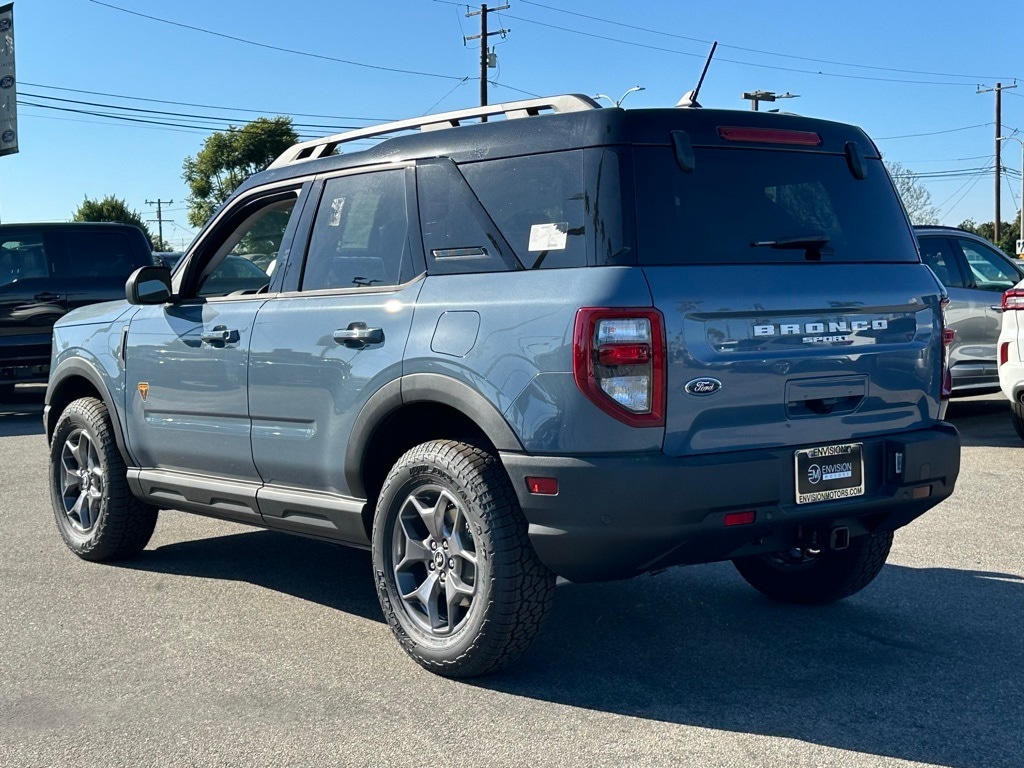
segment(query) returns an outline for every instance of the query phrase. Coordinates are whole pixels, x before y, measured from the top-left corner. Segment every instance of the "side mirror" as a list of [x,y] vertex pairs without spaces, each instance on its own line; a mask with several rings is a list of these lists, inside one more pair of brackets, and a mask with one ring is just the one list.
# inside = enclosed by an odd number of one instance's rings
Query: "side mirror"
[[137,269],[128,279],[125,286],[126,298],[129,303],[135,305],[146,305],[161,304],[167,301],[172,295],[170,270],[165,266],[144,266]]

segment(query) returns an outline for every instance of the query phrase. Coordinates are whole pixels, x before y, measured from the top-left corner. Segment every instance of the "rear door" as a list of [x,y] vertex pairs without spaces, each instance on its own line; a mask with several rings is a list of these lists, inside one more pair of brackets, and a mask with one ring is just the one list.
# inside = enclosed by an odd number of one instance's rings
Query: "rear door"
[[344,500],[359,493],[347,485],[344,468],[353,421],[368,398],[380,388],[400,376],[415,303],[422,284],[423,261],[418,232],[410,223],[416,221],[413,168],[390,167],[335,176],[318,183],[318,202],[304,259],[298,246],[285,267],[284,290],[261,307],[253,329],[248,379],[252,428],[252,457],[265,486],[260,492],[260,508],[268,525],[288,530],[308,531],[352,541],[365,541],[359,503]]
[[[638,249],[656,305],[665,318],[668,349],[665,453],[679,455],[769,447],[833,443],[922,425],[922,414],[937,419],[941,371],[939,287],[930,271],[921,267],[911,230],[888,177],[869,140],[855,130],[773,115],[755,119],[781,123],[781,129],[705,126],[702,134],[677,138],[676,147],[636,147]],[[736,112],[722,119],[741,120]]]

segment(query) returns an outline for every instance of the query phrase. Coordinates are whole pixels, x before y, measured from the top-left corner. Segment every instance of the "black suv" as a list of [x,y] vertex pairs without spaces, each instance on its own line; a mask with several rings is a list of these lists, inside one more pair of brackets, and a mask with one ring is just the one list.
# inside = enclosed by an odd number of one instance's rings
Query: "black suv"
[[15,383],[46,382],[49,369],[52,327],[56,321],[70,310],[89,304],[123,298],[125,280],[138,267],[153,264],[151,246],[139,227],[117,223],[19,223],[0,225],[0,398],[10,393]]

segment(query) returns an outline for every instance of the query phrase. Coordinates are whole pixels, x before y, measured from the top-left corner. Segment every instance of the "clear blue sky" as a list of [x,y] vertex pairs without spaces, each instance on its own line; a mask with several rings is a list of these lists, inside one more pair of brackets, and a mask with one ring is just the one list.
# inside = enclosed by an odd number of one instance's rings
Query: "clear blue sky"
[[[15,0],[15,18],[19,96],[20,154],[0,158],[0,217],[4,222],[67,219],[84,198],[115,194],[148,219],[156,215],[145,200],[172,199],[164,235],[178,248],[194,234],[186,221],[181,161],[199,150],[208,132],[264,115],[291,114],[307,136],[328,134],[375,119],[394,119],[471,106],[478,100],[478,47],[463,45],[462,36],[477,33],[479,19],[465,17],[466,5],[438,0],[392,0],[386,3],[351,0],[178,0],[171,2],[64,0]],[[859,124],[876,139],[886,158],[928,177],[925,182],[944,224],[993,219],[993,164],[995,99],[976,90],[1024,77],[1024,6],[1017,0],[963,2],[948,0],[705,2],[598,0],[507,0],[512,5],[489,23],[511,29],[506,38],[494,37],[499,66],[491,72],[491,102],[568,92],[618,96],[635,84],[647,89],[628,96],[626,107],[671,106],[695,84],[713,39],[720,43],[699,99],[705,106],[747,109],[740,92],[758,89],[800,95],[775,104],[789,111]],[[1019,207],[1021,146],[1007,141],[1002,162],[1011,170],[1002,187],[1002,219],[1012,219]],[[1003,134],[1024,130],[1024,79],[1018,89],[1003,91]],[[423,73],[412,74],[345,63],[338,60]],[[272,50],[225,36],[299,52]],[[138,122],[81,112],[114,113]]]

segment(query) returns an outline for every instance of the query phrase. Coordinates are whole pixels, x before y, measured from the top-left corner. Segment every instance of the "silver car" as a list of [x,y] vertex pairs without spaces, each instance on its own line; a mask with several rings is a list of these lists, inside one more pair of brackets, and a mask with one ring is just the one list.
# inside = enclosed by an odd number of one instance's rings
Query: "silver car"
[[955,331],[954,339],[949,349],[953,396],[979,395],[999,391],[999,382],[996,347],[1001,325],[1002,293],[1024,279],[1024,265],[1007,255],[986,239],[953,227],[920,226],[915,228],[922,258],[947,288],[950,302],[946,312],[947,326]]

